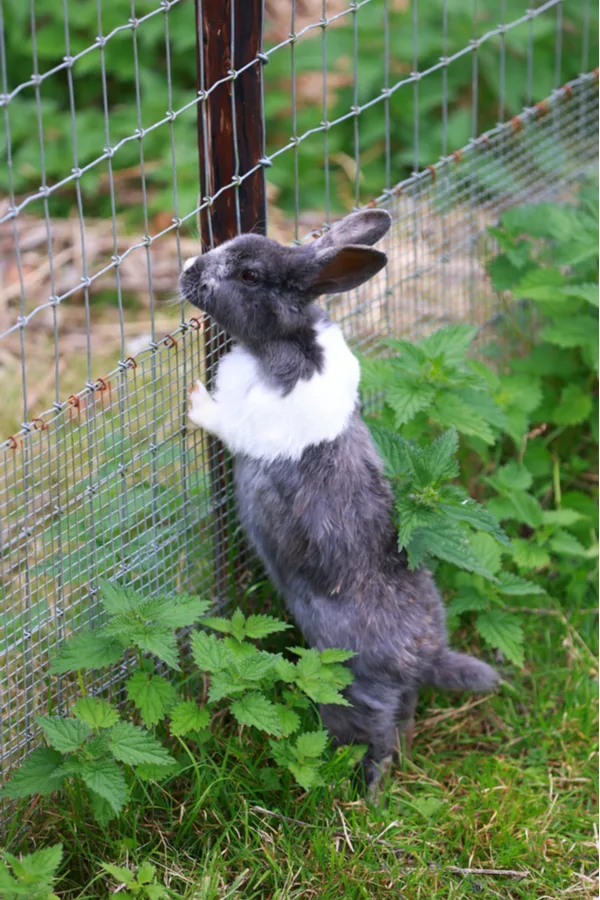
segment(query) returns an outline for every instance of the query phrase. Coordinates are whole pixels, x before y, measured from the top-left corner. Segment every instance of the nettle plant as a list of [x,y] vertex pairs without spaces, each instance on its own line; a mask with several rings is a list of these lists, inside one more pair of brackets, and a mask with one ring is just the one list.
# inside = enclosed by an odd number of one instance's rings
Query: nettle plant
[[[328,735],[320,728],[306,731],[304,726],[320,722],[314,705],[322,702],[348,704],[340,691],[352,680],[351,672],[342,664],[354,654],[343,650],[319,651],[291,648],[298,659],[294,662],[277,653],[259,649],[253,642],[291,627],[268,615],[244,615],[238,609],[231,618],[205,617],[210,603],[196,596],[148,597],[117,585],[102,581],[100,597],[109,621],[99,627],[83,631],[64,643],[50,665],[51,675],[76,673],[81,694],[66,717],[44,715],[36,718],[48,745],[32,752],[2,790],[9,799],[54,792],[69,783],[86,796],[96,821],[104,825],[124,809],[135,781],[162,781],[198,764],[198,748],[209,746],[212,714],[226,709],[238,724],[269,735],[273,760],[306,789],[323,783],[321,774]],[[128,701],[120,711],[103,697],[88,695],[82,673],[115,665],[126,655],[129,666],[124,688]],[[184,677],[176,630],[200,624],[223,634],[222,638],[200,629],[190,637],[192,663]],[[209,680],[206,703],[199,705],[205,674]],[[169,670],[169,677],[159,673],[158,664]]]
[[[455,324],[414,343],[402,339],[383,342],[387,358],[362,360],[364,393],[381,398],[380,411],[368,420],[395,490],[399,546],[406,550],[410,567],[424,564],[437,569],[438,582],[448,594],[450,626],[467,614],[484,640],[517,665],[523,664],[523,633],[519,617],[507,603],[526,605],[528,596],[549,592],[585,595],[591,590],[597,573],[597,505],[593,496],[597,461],[598,381],[598,193],[582,191],[578,206],[543,204],[506,212],[499,227],[490,230],[502,252],[489,262],[492,282],[502,301],[501,342],[488,349],[498,359],[493,368],[468,355],[478,329]],[[458,484],[461,470],[469,474],[468,486]]]

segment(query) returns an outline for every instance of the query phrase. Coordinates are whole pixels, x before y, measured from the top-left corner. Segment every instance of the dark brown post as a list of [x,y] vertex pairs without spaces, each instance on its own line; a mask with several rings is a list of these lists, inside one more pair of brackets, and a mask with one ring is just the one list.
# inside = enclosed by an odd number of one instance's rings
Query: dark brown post
[[[200,180],[202,201],[226,188],[200,215],[201,238],[205,249],[217,246],[243,232],[266,233],[266,198],[264,168],[259,163],[264,154],[262,83],[263,0],[195,0],[197,44],[197,86],[200,97],[207,96],[198,103],[198,137]],[[216,439],[208,438],[208,448],[214,511],[214,546],[217,598],[222,604],[227,596],[233,572],[231,559],[238,549],[231,546],[229,489],[230,475],[223,446]],[[227,338],[213,322],[205,329],[205,347],[209,387],[218,360],[226,350]],[[258,169],[240,183],[236,180],[258,165]],[[253,64],[239,72],[255,59]]]

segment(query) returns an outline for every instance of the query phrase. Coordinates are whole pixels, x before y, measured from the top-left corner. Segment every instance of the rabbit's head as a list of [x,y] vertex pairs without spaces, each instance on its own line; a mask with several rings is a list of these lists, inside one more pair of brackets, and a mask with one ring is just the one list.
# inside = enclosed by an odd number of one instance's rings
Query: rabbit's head
[[180,281],[180,288],[186,300],[211,316],[235,339],[250,345],[285,339],[305,327],[309,321],[308,307],[319,295],[340,293],[355,288],[375,275],[387,262],[386,254],[372,246],[386,233],[391,224],[391,216],[384,210],[372,209],[352,213],[337,223],[321,237],[310,244],[297,247],[283,246],[263,236],[250,234],[240,236],[200,256],[186,261]]

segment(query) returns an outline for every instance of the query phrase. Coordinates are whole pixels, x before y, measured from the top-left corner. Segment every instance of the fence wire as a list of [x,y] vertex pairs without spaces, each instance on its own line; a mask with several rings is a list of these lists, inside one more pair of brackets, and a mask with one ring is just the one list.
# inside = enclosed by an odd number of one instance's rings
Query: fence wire
[[[65,713],[74,686],[68,677],[46,684],[47,657],[66,636],[99,620],[98,581],[104,576],[155,594],[189,590],[224,601],[214,571],[228,571],[231,596],[240,596],[252,582],[252,567],[236,549],[231,493],[214,489],[212,449],[203,435],[186,429],[187,389],[214,354],[204,323],[175,296],[182,259],[200,252],[197,217],[259,170],[266,172],[270,235],[284,241],[309,241],[345,211],[364,204],[386,206],[395,220],[383,244],[390,261],[385,271],[359,290],[324,301],[355,347],[372,351],[386,334],[417,336],[447,322],[468,320],[484,326],[494,315],[494,298],[484,264],[486,227],[513,203],[568,195],[597,161],[597,73],[587,73],[596,49],[589,42],[595,13],[588,0],[552,0],[529,7],[519,0],[467,4],[444,0],[429,4],[400,0],[310,0],[266,3],[264,46],[258,56],[236,70],[233,48],[227,78],[196,86],[194,5],[176,0],[96,0],[94,23],[75,0],[63,0],[60,15],[49,0],[32,0],[28,11],[14,0],[0,2],[0,51],[4,129],[0,203],[0,377],[4,393],[0,455],[1,766],[4,776],[38,742],[34,716],[48,709]],[[206,123],[206,107],[218,86],[252,75],[259,66],[263,74],[266,130],[263,153],[248,170],[199,197],[196,120]],[[121,669],[93,681],[92,692],[119,685]],[[23,67],[23,33],[34,73],[15,82]],[[577,67],[569,72],[565,53],[576,41]],[[235,34],[235,2],[222,3]],[[226,520],[232,537],[224,542],[219,529]]]

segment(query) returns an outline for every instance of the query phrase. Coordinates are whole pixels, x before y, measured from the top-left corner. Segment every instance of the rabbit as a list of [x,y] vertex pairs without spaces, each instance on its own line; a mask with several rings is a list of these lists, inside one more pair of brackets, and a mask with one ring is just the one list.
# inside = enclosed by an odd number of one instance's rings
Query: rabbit
[[430,573],[425,568],[409,569],[405,552],[398,549],[392,489],[383,472],[383,464],[361,416],[358,393],[360,366],[339,329],[314,302],[319,296],[353,290],[384,268],[388,257],[373,245],[388,232],[392,219],[385,210],[369,209],[351,213],[310,244],[285,247],[261,235],[244,234],[198,257],[186,261],[179,285],[184,298],[214,319],[235,341],[234,348],[219,361],[212,394],[199,381],[190,396],[189,418],[193,424],[220,438],[233,455],[237,505],[242,526],[309,645],[318,649],[343,648],[356,653],[348,664],[355,678],[345,692],[350,705],[322,705],[322,720],[336,744],[366,743],[363,772],[371,798],[394,753],[397,731],[411,730],[418,691],[424,684],[446,689],[488,691],[496,685],[500,677],[490,665],[448,648],[443,604]]

